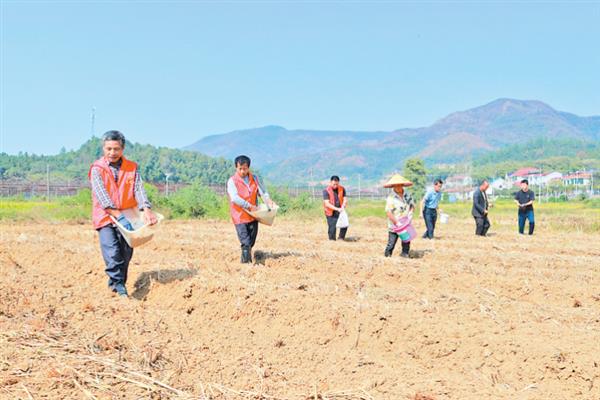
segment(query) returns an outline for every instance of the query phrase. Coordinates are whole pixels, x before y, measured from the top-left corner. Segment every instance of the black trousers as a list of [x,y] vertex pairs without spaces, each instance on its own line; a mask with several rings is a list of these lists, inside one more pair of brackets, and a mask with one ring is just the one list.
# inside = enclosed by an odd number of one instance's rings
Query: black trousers
[[129,264],[132,258],[134,250],[127,243],[117,228],[110,225],[108,225],[98,230],[100,241],[101,252],[105,262],[105,271],[109,278],[108,283],[110,288],[119,283],[125,284],[127,281]]
[[237,224],[235,226],[238,238],[240,242],[242,249],[246,248],[251,249],[255,244],[257,238],[259,221],[254,221],[249,223]]
[[[387,247],[386,245],[384,256],[388,257],[392,256],[393,251],[397,242],[399,238],[398,234],[393,232],[388,232],[388,240]],[[409,254],[410,246],[410,242],[402,242],[402,253],[407,255]]]
[[[339,213],[334,213],[334,215],[332,216],[326,216],[328,227],[328,234],[329,240],[336,240],[336,225],[339,217]],[[345,239],[346,234],[348,228],[340,228],[339,235],[339,239]]]
[[425,238],[433,239],[434,235],[434,231],[437,219],[437,209],[425,207],[423,213],[424,221],[425,219],[426,229],[427,229],[423,236]]
[[476,235],[483,236],[485,236],[491,225],[487,216],[487,215],[483,217],[473,217],[475,218],[476,226]]

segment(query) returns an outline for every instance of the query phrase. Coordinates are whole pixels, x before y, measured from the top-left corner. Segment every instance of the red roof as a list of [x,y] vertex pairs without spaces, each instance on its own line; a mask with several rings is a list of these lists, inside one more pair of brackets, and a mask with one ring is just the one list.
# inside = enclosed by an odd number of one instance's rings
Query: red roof
[[568,175],[562,177],[562,179],[566,180],[571,179],[590,179],[591,177],[591,173],[585,173],[583,172],[579,173],[580,172]]
[[524,167],[526,168],[521,168],[511,174],[511,176],[524,177],[532,175],[536,175],[540,174],[540,170],[536,168],[532,167]]

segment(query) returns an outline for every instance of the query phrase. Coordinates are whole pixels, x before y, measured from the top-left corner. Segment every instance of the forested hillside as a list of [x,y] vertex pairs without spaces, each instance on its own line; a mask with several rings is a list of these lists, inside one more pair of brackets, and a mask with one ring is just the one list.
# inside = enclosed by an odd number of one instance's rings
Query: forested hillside
[[[137,162],[144,180],[150,182],[164,182],[168,173],[170,182],[191,182],[198,179],[207,184],[224,183],[233,170],[232,162],[221,158],[213,158],[197,152],[187,151],[128,142],[125,149],[125,157]],[[0,154],[0,175],[3,179],[24,178],[32,180],[38,180],[45,179],[47,166],[52,179],[77,180],[85,180],[91,163],[102,155],[102,143],[100,138],[92,137],[77,150],[71,151],[62,151],[57,155],[46,156],[23,153],[16,155]]]

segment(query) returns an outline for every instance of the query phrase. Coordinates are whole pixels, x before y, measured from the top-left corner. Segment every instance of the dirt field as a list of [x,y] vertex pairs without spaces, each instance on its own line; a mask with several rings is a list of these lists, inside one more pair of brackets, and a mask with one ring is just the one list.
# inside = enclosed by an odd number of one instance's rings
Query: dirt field
[[534,237],[518,237],[514,219],[493,220],[490,238],[475,238],[472,220],[452,220],[438,229],[439,241],[415,240],[412,245],[412,259],[383,256],[387,236],[384,219],[370,218],[352,221],[348,242],[327,242],[325,220],[279,219],[274,227],[261,227],[254,265],[239,265],[239,249],[232,224],[218,221],[165,222],[155,240],[135,251],[128,286],[133,297],[125,301],[108,292],[96,233],[88,225],[66,224],[1,223],[0,272],[0,398],[137,398],[432,399],[600,399],[600,234],[544,232],[544,215],[537,215],[538,231]]

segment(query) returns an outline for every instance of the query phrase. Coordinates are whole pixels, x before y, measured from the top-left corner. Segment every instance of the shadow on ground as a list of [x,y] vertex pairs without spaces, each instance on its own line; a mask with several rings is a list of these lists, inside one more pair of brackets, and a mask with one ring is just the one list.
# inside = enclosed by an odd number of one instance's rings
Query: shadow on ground
[[150,290],[152,281],[155,281],[164,284],[176,281],[179,281],[190,278],[199,272],[195,269],[177,269],[175,270],[159,270],[144,272],[138,277],[134,284],[135,289],[131,296],[138,300],[142,300],[146,297]]
[[254,254],[254,263],[264,265],[267,259],[277,259],[286,257],[297,256],[301,256],[300,253],[288,251],[289,252],[266,252],[258,250]]
[[424,257],[427,253],[431,253],[432,251],[427,249],[425,250],[410,250],[409,255],[411,259],[419,259]]

